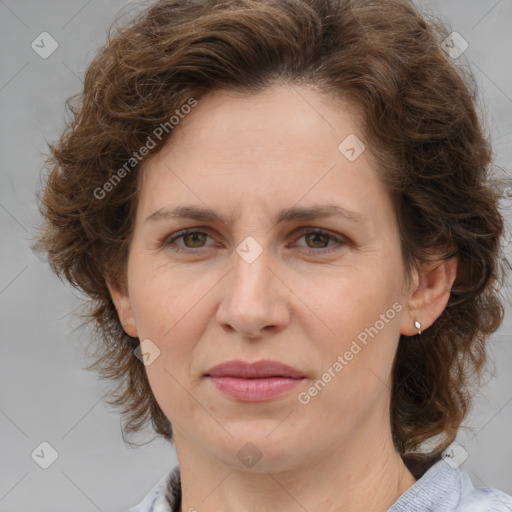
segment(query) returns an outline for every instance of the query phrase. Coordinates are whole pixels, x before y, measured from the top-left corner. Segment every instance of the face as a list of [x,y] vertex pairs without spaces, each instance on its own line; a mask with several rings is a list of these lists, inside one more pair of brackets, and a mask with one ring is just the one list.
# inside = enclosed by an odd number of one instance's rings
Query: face
[[[390,373],[400,333],[416,333],[407,306],[411,290],[406,286],[398,230],[390,199],[381,184],[369,154],[354,138],[364,141],[354,109],[308,88],[276,86],[254,96],[219,90],[204,97],[176,128],[165,148],[145,163],[140,178],[140,195],[127,269],[127,293],[112,292],[126,331],[147,345],[148,363],[145,367],[155,398],[172,423],[177,444],[193,446],[195,451],[240,468],[243,450],[263,454],[253,471],[279,470],[311,463],[334,451],[341,452],[358,439],[386,430],[389,422]],[[264,383],[209,375],[212,367],[234,359],[251,363],[267,359],[293,367],[302,378],[287,378],[277,370]],[[176,218],[166,212],[182,206],[213,210],[219,218]],[[312,208],[329,206],[340,209],[314,217]],[[303,214],[278,216],[295,208]]]

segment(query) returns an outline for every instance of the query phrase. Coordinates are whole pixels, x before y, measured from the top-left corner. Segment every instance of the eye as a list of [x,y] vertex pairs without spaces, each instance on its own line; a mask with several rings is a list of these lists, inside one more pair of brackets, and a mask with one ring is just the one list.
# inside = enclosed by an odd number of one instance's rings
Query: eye
[[[172,249],[178,252],[183,252],[194,253],[203,246],[202,244],[209,235],[205,232],[189,228],[181,231],[163,241],[163,245]],[[182,239],[185,244],[185,248],[174,243],[178,239]]]
[[[192,254],[199,252],[205,245],[206,239],[211,236],[203,231],[193,228],[189,228],[178,232],[163,240],[162,245],[169,248],[174,251]],[[303,235],[296,240],[304,238],[307,244],[311,244],[306,247],[308,253],[321,253],[332,252],[340,249],[339,245],[345,245],[346,243],[344,239],[329,232],[318,228],[310,228],[304,227],[298,231]],[[184,246],[176,244],[176,241],[182,239]],[[335,242],[330,245],[325,245],[330,240]],[[294,246],[301,247],[305,247],[297,245],[295,240]]]
[[[316,253],[320,252],[323,253],[339,250],[339,244],[344,245],[345,241],[340,237],[329,232],[318,228],[309,228],[305,227],[300,229],[301,236],[298,240],[304,238],[306,242],[312,244],[306,248],[313,249],[307,252]],[[334,240],[335,243],[329,246],[324,245],[330,240]]]

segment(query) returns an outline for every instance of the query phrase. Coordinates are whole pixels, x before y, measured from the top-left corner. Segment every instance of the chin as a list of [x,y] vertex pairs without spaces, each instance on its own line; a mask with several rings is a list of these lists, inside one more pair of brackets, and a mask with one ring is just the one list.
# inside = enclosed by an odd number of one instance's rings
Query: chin
[[292,432],[282,426],[276,427],[276,421],[263,420],[258,427],[253,420],[246,425],[229,426],[227,429],[233,437],[225,436],[215,444],[217,448],[213,455],[218,459],[235,470],[244,470],[256,473],[277,472],[295,469],[301,465],[301,460],[307,458],[306,454],[297,449],[304,446],[296,437],[297,431]]

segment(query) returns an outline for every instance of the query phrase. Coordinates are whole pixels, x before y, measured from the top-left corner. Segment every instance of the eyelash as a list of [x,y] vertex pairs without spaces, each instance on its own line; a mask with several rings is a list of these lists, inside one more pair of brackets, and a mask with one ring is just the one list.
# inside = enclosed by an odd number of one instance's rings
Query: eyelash
[[[199,248],[184,248],[172,244],[177,240],[184,237],[186,235],[191,233],[193,234],[198,233],[210,236],[208,233],[197,228],[187,228],[176,233],[170,237],[166,237],[161,244],[164,248],[169,248],[174,251],[183,253],[194,254],[202,251],[203,247]],[[329,232],[318,228],[310,228],[304,227],[299,230],[301,235],[297,240],[308,234],[318,234],[327,236],[336,242],[334,246],[329,246],[324,248],[314,249],[310,248],[306,252],[313,254],[324,254],[339,250],[340,248],[335,246],[337,244],[346,245],[346,241],[344,239]]]

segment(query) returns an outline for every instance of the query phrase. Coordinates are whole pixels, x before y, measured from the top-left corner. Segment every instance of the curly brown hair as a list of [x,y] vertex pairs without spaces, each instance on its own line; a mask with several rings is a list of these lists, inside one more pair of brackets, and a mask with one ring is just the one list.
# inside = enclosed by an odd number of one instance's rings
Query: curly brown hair
[[391,195],[401,237],[402,256],[407,274],[437,253],[443,259],[458,257],[457,274],[446,309],[422,336],[401,336],[395,358],[390,415],[395,446],[401,455],[420,451],[420,444],[438,435],[442,438],[429,453],[438,456],[453,440],[470,406],[475,375],[480,382],[486,357],[486,340],[501,324],[504,308],[499,295],[500,273],[500,243],[505,224],[499,209],[499,190],[490,176],[492,149],[476,110],[477,90],[471,73],[452,61],[441,43],[449,34],[442,21],[422,13],[409,1],[401,0],[159,0],[121,26],[111,25],[105,44],[87,68],[83,91],[65,101],[73,115],[57,144],[50,144],[49,175],[39,203],[43,221],[34,248],[47,252],[51,268],[88,296],[86,320],[94,325],[98,344],[95,362],[87,367],[118,384],[111,392],[112,404],[120,407],[127,420],[122,432],[137,432],[150,420],[156,433],[171,441],[173,428],[152,394],[143,363],[133,354],[140,341],[125,334],[105,280],[125,290],[127,260],[138,196],[139,151],[153,156],[173,134],[168,118],[192,100],[223,87],[254,94],[276,83],[305,85],[348,100],[361,108],[367,145],[379,164],[382,180]]

